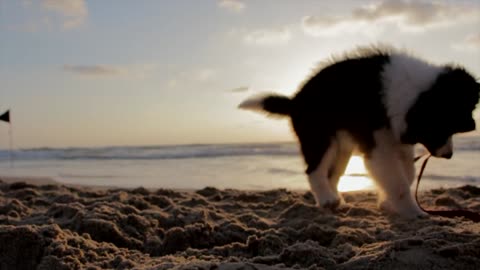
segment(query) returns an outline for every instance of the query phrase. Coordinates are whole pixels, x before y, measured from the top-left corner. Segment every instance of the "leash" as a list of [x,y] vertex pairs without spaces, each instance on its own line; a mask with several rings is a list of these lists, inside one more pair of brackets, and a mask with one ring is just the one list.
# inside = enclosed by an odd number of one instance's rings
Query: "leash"
[[[480,222],[480,213],[475,212],[463,209],[449,210],[432,210],[424,209],[421,205],[418,200],[418,188],[424,171],[428,161],[431,156],[430,153],[425,159],[422,164],[417,180],[415,194],[415,199],[417,204],[421,210],[431,215],[435,215],[440,216],[451,218],[456,217],[464,217],[471,220],[475,222]],[[423,156],[419,156],[414,159],[415,162]]]

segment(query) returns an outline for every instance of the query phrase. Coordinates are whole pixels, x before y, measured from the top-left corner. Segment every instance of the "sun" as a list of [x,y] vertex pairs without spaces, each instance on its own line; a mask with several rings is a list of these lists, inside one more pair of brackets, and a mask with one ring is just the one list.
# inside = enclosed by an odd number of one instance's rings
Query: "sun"
[[366,169],[363,162],[363,158],[359,156],[352,156],[348,164],[344,175],[341,177],[337,186],[338,191],[342,192],[372,189],[374,187],[374,183],[370,177],[369,177]]

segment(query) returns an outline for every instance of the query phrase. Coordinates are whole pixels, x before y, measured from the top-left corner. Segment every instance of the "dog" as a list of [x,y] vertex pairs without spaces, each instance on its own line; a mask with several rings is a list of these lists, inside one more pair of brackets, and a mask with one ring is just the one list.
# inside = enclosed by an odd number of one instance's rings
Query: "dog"
[[457,65],[434,65],[407,52],[388,47],[376,47],[359,48],[340,57],[333,58],[322,64],[314,74],[302,84],[299,91],[291,98],[276,94],[265,94],[251,97],[240,104],[238,108],[260,111],[272,115],[289,117],[294,131],[298,139],[303,157],[306,164],[306,172],[312,193],[318,207],[336,208],[342,201],[337,189],[337,185],[354,150],[363,154],[365,166],[379,188],[379,208],[408,219],[427,216],[415,202],[410,189],[415,177],[414,156],[414,145],[420,143],[435,157],[450,159],[453,153],[452,135],[475,130],[475,123],[472,114],[479,100],[480,85],[473,76],[462,67]]

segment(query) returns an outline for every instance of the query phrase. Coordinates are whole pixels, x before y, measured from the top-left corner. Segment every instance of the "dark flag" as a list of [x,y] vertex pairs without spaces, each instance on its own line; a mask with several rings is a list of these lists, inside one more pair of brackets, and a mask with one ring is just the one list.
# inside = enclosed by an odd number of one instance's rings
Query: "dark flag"
[[0,121],[3,121],[11,123],[10,122],[10,112],[8,109],[6,112],[1,115],[0,116]]

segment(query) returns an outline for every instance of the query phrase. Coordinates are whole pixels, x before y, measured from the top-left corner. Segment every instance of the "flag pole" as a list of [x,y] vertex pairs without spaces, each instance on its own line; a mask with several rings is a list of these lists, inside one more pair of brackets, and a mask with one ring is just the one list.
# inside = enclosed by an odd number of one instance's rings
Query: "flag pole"
[[13,131],[11,120],[9,123],[9,149],[10,167],[12,168],[14,167],[13,158],[13,138],[12,129]]

